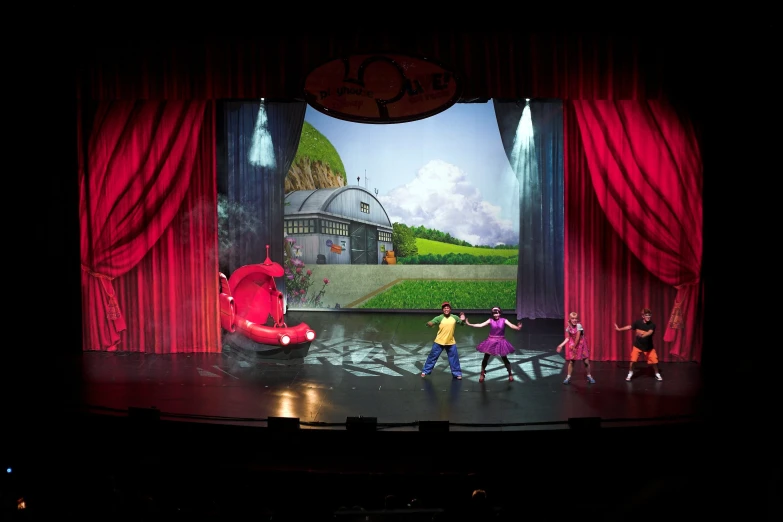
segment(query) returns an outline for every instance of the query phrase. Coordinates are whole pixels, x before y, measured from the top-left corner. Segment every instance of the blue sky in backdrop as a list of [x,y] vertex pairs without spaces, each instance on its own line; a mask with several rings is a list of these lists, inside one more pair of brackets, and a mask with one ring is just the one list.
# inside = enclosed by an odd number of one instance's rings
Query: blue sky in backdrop
[[368,124],[349,122],[334,118],[307,107],[305,119],[332,143],[344,163],[349,185],[357,183],[375,193],[392,220],[411,226],[422,225],[445,232],[475,245],[518,244],[519,186],[505,153],[498,130],[493,104],[489,103],[456,104],[437,115],[414,122],[394,124]]

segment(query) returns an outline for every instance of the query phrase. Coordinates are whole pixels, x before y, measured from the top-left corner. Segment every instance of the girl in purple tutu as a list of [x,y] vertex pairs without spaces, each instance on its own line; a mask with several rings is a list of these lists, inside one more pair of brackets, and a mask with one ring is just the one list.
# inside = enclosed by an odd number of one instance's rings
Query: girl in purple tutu
[[587,375],[587,382],[594,385],[595,381],[591,375],[589,359],[590,354],[589,348],[583,327],[579,321],[579,315],[575,312],[571,312],[565,330],[565,339],[557,348],[558,354],[565,346],[565,358],[567,361],[567,376],[562,384],[570,384],[574,361],[579,360],[583,361]]
[[515,330],[521,330],[522,326],[521,321],[515,325],[506,319],[501,317],[501,311],[499,307],[493,307],[491,311],[491,318],[479,324],[472,324],[466,319],[465,324],[472,327],[479,328],[490,324],[490,332],[487,339],[478,344],[477,351],[484,353],[484,355],[481,366],[481,371],[479,382],[483,382],[485,378],[485,373],[486,367],[491,356],[497,356],[501,358],[508,372],[509,377],[508,381],[514,381],[511,366],[507,356],[514,351],[514,347],[505,338],[505,327],[507,326]]

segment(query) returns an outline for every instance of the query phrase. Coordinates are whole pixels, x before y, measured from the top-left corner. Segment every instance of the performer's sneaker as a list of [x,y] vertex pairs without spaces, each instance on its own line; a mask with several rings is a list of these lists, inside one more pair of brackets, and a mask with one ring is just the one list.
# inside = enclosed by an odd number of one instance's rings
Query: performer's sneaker
[[661,375],[659,374],[655,374],[655,377],[657,381],[661,381],[663,380]]
[[570,377],[566,377],[564,381],[563,382],[564,385],[566,385],[570,384],[570,379],[571,379]]
[[627,381],[631,381],[632,377],[633,377],[633,373],[628,373],[628,374],[625,380]]
[[591,384],[595,384],[595,380],[590,376],[588,374],[587,379],[588,383]]

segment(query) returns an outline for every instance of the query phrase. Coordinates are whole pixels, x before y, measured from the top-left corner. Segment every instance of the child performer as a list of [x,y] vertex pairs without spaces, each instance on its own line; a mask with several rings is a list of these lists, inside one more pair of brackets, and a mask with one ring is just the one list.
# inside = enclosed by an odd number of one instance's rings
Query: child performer
[[501,311],[499,307],[493,307],[491,310],[491,318],[479,324],[472,324],[466,319],[465,321],[466,325],[476,328],[485,327],[488,323],[490,326],[490,330],[488,338],[477,345],[476,351],[485,353],[481,365],[481,371],[479,382],[485,381],[485,371],[489,360],[492,355],[497,356],[501,358],[508,372],[508,381],[514,381],[511,366],[507,356],[514,351],[514,347],[505,338],[505,327],[507,326],[515,330],[521,330],[522,326],[521,321],[516,325],[501,317]]
[[589,359],[590,354],[589,348],[583,327],[579,321],[579,315],[575,312],[571,312],[565,330],[566,335],[564,341],[556,348],[559,354],[564,347],[566,348],[565,357],[567,361],[567,375],[562,384],[570,384],[574,363],[577,360],[582,360],[586,369],[588,383],[593,384],[596,382],[591,375]]

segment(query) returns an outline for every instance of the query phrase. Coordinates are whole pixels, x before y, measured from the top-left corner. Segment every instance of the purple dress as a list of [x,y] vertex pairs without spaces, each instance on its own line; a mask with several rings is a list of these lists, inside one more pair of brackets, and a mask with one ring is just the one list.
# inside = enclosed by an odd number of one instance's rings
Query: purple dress
[[506,340],[504,335],[505,329],[505,318],[496,319],[489,319],[490,325],[490,330],[489,337],[477,345],[477,351],[496,356],[506,356],[514,351],[514,346]]

